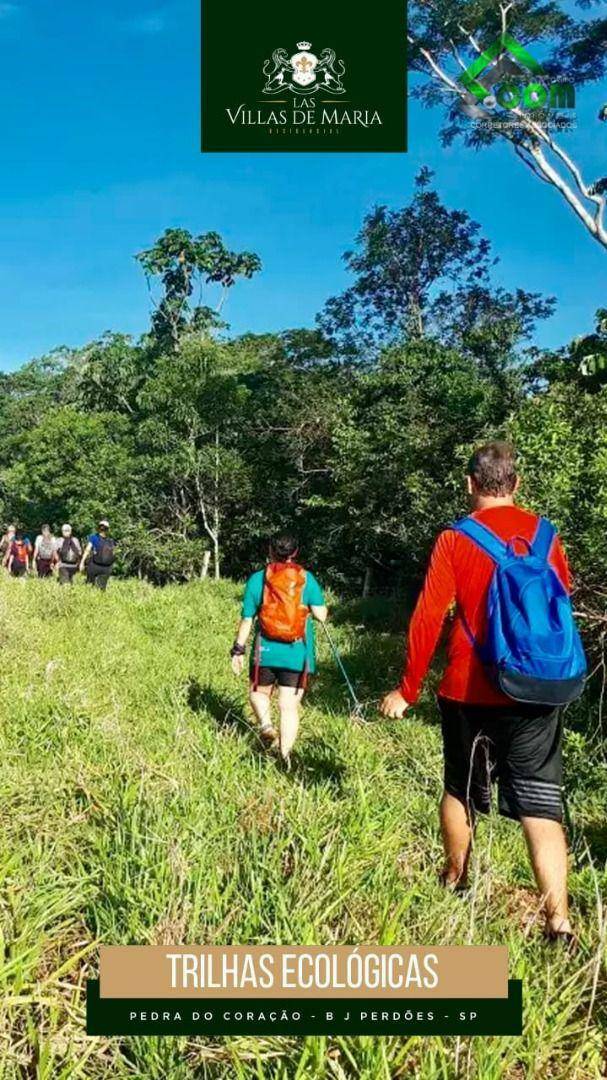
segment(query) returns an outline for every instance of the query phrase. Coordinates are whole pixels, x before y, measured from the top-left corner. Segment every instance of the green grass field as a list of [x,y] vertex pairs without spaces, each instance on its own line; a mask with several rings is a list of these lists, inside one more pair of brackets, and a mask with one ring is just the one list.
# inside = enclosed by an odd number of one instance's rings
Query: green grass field
[[[245,684],[234,679],[226,660],[238,613],[239,588],[228,581],[155,589],[143,583],[113,581],[106,596],[78,586],[62,590],[53,582],[0,582],[1,807],[0,858],[0,928],[3,960],[0,1035],[0,1080],[18,1078],[255,1078],[386,1077],[580,1078],[605,1076],[605,914],[607,835],[604,766],[578,733],[568,737],[568,776],[573,817],[579,827],[580,864],[571,874],[573,912],[582,940],[575,958],[544,943],[523,843],[516,826],[491,815],[478,830],[473,863],[473,887],[467,899],[445,894],[436,883],[441,857],[436,815],[441,786],[440,744],[430,695],[407,721],[355,726],[324,641],[320,646],[320,673],[308,700],[292,774],[284,774],[263,754],[245,708]],[[98,943],[508,943],[512,976],[524,979],[525,1033],[521,1038],[196,1039],[87,1039],[84,1028],[84,979],[94,973]],[[396,676],[402,644],[374,607],[371,631],[356,626],[361,610],[355,606],[335,610],[335,634],[365,699],[376,699]]]

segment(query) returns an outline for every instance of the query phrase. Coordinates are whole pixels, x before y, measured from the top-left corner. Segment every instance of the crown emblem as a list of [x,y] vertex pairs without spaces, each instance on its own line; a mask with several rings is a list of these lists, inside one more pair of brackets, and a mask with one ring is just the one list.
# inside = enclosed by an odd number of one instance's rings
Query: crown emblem
[[345,71],[345,63],[337,57],[335,51],[328,47],[322,49],[319,56],[311,52],[312,46],[311,42],[305,39],[297,42],[297,52],[290,56],[288,50],[282,47],[274,49],[270,58],[264,62],[262,70],[266,80],[262,93],[275,96],[287,90],[295,95],[310,96],[322,90],[332,96],[345,94],[346,90],[342,82]]

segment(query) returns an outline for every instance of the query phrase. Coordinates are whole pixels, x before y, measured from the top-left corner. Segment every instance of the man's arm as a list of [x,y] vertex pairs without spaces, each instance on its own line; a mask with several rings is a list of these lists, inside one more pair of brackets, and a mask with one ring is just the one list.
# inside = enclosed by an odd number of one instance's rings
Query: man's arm
[[383,715],[394,718],[401,717],[410,705],[416,702],[439,638],[447,610],[455,598],[456,589],[452,558],[452,550],[455,534],[449,530],[440,535],[434,547],[422,589],[409,625],[405,666],[399,687],[387,694],[379,707]]

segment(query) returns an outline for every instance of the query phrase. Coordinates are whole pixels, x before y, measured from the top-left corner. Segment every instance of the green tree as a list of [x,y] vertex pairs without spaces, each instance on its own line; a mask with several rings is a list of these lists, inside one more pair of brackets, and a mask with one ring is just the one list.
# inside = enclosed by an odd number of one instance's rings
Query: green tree
[[[210,232],[196,236],[184,229],[167,229],[151,248],[139,253],[136,257],[145,272],[149,286],[156,277],[160,279],[163,291],[160,301],[156,304],[152,319],[152,331],[160,350],[177,351],[180,335],[188,328],[199,331],[206,331],[222,325],[219,317],[227,292],[239,277],[251,278],[262,267],[258,256],[250,252],[233,252],[228,249],[219,234]],[[216,310],[200,303],[192,309],[189,301],[197,285],[200,289],[209,284],[219,285],[222,295]]]
[[374,371],[361,375],[335,434],[335,486],[341,526],[340,547],[346,561],[358,571],[368,590],[371,572],[410,583],[417,580],[437,531],[463,509],[462,468],[471,444],[498,432],[506,419],[507,406],[495,382],[470,358],[427,339],[387,351]]
[[534,392],[541,392],[546,385],[567,384],[576,384],[585,392],[594,393],[600,391],[607,381],[607,310],[599,309],[596,313],[596,326],[594,332],[577,336],[567,345],[555,350],[534,350],[532,362],[529,366],[527,374],[529,385]]
[[100,338],[74,353],[70,362],[76,369],[76,377],[73,383],[72,395],[74,402],[88,411],[110,411],[125,414],[135,418],[138,410],[137,398],[153,362],[148,350],[140,345],[134,345],[129,335],[108,332]]
[[510,433],[519,451],[523,481],[522,496],[533,508],[553,519],[562,532],[569,555],[579,596],[591,611],[600,615],[600,630],[604,628],[607,588],[605,569],[607,562],[607,395],[605,390],[590,394],[580,384],[555,384],[546,391],[528,398],[510,422]]
[[7,460],[11,463],[2,470],[0,481],[7,513],[31,528],[39,527],[43,520],[57,525],[70,520],[78,532],[85,533],[103,514],[109,515],[118,533],[137,515],[138,501],[133,470],[133,444],[130,426],[124,418],[111,413],[86,414],[70,406],[62,405],[44,415],[36,426],[11,438]]
[[331,508],[334,491],[333,455],[334,435],[356,378],[347,365],[337,364],[329,358],[329,346],[321,335],[304,329],[248,342],[258,359],[246,382],[251,394],[242,449],[250,468],[254,495],[250,504],[238,520],[238,548],[231,553],[234,565],[243,570],[251,560],[259,558],[260,546],[273,533],[280,530],[297,531],[304,553],[335,580],[342,571],[343,554],[335,543],[336,519]]
[[495,375],[509,363],[519,343],[529,337],[537,320],[551,314],[554,302],[520,288],[512,293],[491,284],[491,274],[498,261],[492,254],[490,242],[480,234],[480,227],[465,211],[448,209],[431,185],[432,173],[423,168],[417,177],[412,202],[398,211],[380,205],[365,217],[355,250],[343,255],[347,267],[355,276],[355,282],[340,295],[328,301],[318,321],[322,332],[335,342],[340,352],[359,358],[373,357],[380,348],[428,336],[475,356],[480,362],[489,363]]
[[154,492],[156,501],[150,513],[155,525],[162,522],[184,538],[205,536],[212,550],[215,578],[220,576],[222,535],[226,518],[238,505],[246,504],[249,486],[248,469],[241,448],[248,393],[235,350],[196,333],[182,337],[178,354],[159,356],[153,373],[140,394],[141,419],[138,428],[142,490]]
[[71,350],[57,349],[49,354],[31,361],[15,371],[0,373],[0,450],[4,447],[6,440],[38,424],[49,411],[70,400],[74,378]]

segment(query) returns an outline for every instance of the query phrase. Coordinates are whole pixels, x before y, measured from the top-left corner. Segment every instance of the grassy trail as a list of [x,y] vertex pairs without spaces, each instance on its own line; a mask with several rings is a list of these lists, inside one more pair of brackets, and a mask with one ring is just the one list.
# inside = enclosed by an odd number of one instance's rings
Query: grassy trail
[[[112,582],[106,596],[78,586],[61,590],[52,582],[0,582],[0,658],[1,747],[0,918],[2,953],[0,1016],[0,1079],[209,1078],[428,1078],[593,1078],[605,1075],[606,996],[603,904],[607,890],[605,770],[576,733],[568,741],[568,775],[574,815],[584,826],[585,848],[570,885],[583,946],[573,959],[543,943],[522,839],[517,828],[493,815],[479,827],[473,862],[473,889],[468,900],[445,894],[436,883],[440,854],[436,807],[441,788],[440,744],[430,696],[405,722],[354,726],[348,721],[347,702],[324,641],[320,641],[320,673],[309,699],[292,775],[285,775],[262,753],[245,711],[245,683],[234,680],[226,659],[237,616],[238,586],[225,582],[155,589],[141,582]],[[87,1039],[84,1033],[84,979],[95,973],[96,943],[508,943],[512,976],[524,979],[525,1035],[519,1039],[362,1038],[354,1039]],[[375,698],[396,673],[401,644],[396,635],[357,629],[353,618],[337,611],[335,633],[364,699]]]

